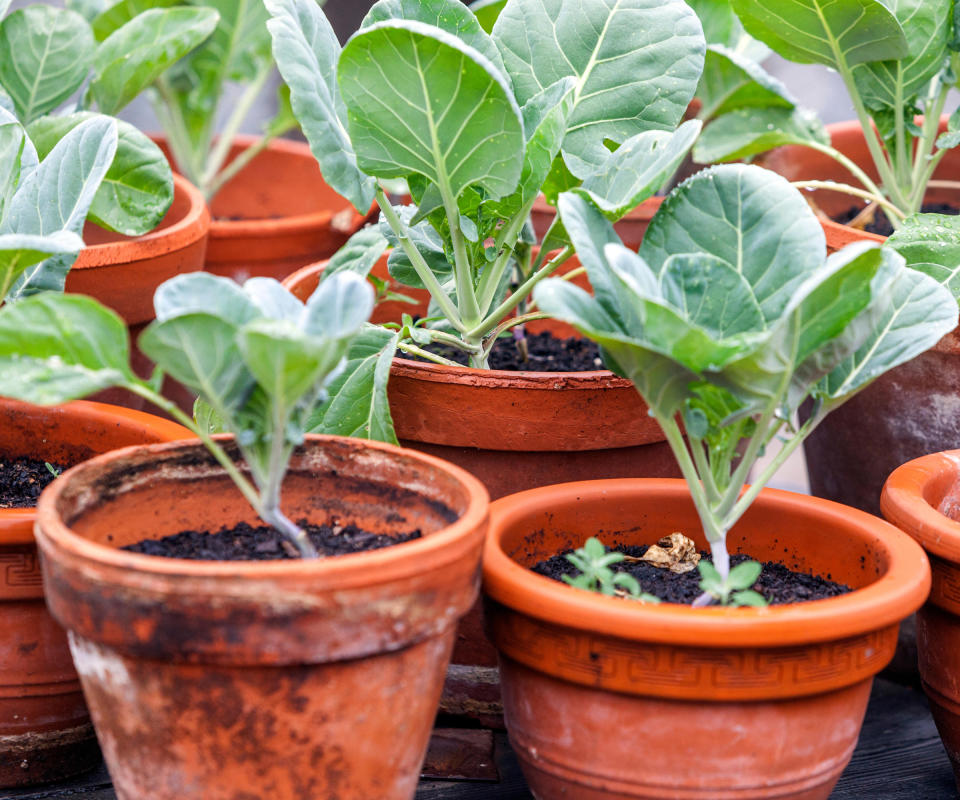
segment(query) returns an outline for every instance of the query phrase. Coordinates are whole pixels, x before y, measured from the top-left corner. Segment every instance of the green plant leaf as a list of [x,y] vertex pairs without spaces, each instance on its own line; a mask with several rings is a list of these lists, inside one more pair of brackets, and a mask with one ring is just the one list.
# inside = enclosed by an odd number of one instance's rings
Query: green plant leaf
[[584,180],[582,187],[608,219],[616,221],[657,192],[676,171],[694,144],[701,130],[701,123],[697,120],[688,120],[674,132],[650,131],[632,137],[611,153],[598,171]]
[[8,198],[12,196],[21,178],[21,168],[24,150],[28,142],[26,132],[16,120],[5,122],[0,118],[0,221],[2,221],[4,207]]
[[606,139],[618,143],[647,130],[671,130],[679,123],[695,91],[702,70],[705,45],[699,20],[685,3],[674,0],[652,3],[642,0],[620,0],[613,4],[600,0],[560,4],[546,0],[511,0],[499,15],[493,34],[513,83],[518,102],[522,104],[562,77],[573,76],[578,83],[562,149],[564,160],[572,173],[583,179],[604,162],[608,154]]
[[[107,4],[107,0],[66,0],[65,7],[81,14],[88,22],[92,22],[96,17],[106,9]],[[0,17],[2,17],[10,0],[0,0]]]
[[909,267],[929,275],[950,290],[955,298],[960,302],[960,217],[953,215],[927,214],[915,214],[905,220],[901,227],[888,238],[887,245],[901,254]]
[[37,4],[14,12],[0,22],[0,51],[5,55],[0,61],[0,83],[13,102],[18,118],[25,124],[54,109],[78,89],[86,78],[93,58],[94,46],[93,34],[87,21],[75,11]]
[[862,62],[904,58],[908,53],[908,44],[902,28],[894,15],[881,0],[795,0],[771,3],[766,0],[730,0],[747,33],[768,45],[785,58],[799,63],[818,63],[839,69],[844,64],[851,67]]
[[492,33],[495,23],[506,4],[507,0],[474,0],[469,5],[469,7],[476,17],[484,31],[488,33]]
[[330,259],[319,278],[321,282],[342,271],[349,271],[364,277],[368,275],[373,267],[387,249],[388,241],[381,232],[378,226],[370,225],[353,234],[350,238]]
[[[740,46],[747,37],[742,26],[731,5],[730,0],[686,0],[700,19],[708,45],[718,44],[743,50]],[[759,57],[750,56],[757,61],[763,60]]]
[[86,296],[45,293],[3,307],[0,311],[0,383],[3,395],[41,405],[56,404],[83,397],[102,389],[125,384],[134,378],[129,367],[129,345],[126,324],[113,312]]
[[346,114],[337,81],[337,63],[341,53],[340,46],[329,22],[314,0],[264,0],[271,17],[267,24],[273,43],[273,53],[282,77],[291,90],[291,104],[327,183],[340,194],[347,198],[360,213],[367,213],[375,194],[375,181],[359,170],[353,146],[345,130]]
[[[411,221],[417,213],[417,205],[393,207],[405,229],[406,236],[423,257],[425,261],[442,286],[449,284],[452,290],[453,268],[444,251],[444,243],[440,235],[427,220],[411,225]],[[425,287],[408,256],[401,246],[399,240],[385,220],[381,220],[379,230],[392,248],[388,261],[388,268],[390,276],[399,283],[409,287],[421,288]]]
[[305,305],[278,281],[272,278],[264,277],[254,277],[247,280],[243,285],[243,293],[249,297],[253,302],[260,314],[270,320],[287,321],[299,327],[305,312]]
[[338,78],[348,114],[350,132],[362,170],[379,177],[394,178],[420,174],[437,186],[444,197],[457,198],[469,186],[481,187],[493,200],[514,190],[520,177],[523,154],[523,128],[519,109],[504,79],[481,53],[441,30],[415,22],[398,21],[373,25],[356,33],[346,45],[339,61]]
[[328,387],[329,399],[308,421],[307,428],[310,432],[366,438],[397,444],[387,393],[389,371],[399,340],[399,333],[368,324],[352,342],[347,352],[347,360],[343,370]]
[[646,232],[639,253],[655,272],[661,272],[670,255],[702,252],[709,253],[732,265],[750,285],[767,325],[778,319],[791,300],[796,289],[822,264],[825,240],[821,225],[800,194],[783,178],[769,171],[745,165],[727,165],[704,170],[679,186],[664,202]]
[[960,109],[956,109],[949,117],[947,130],[938,137],[936,141],[936,145],[938,149],[951,149],[960,145]]
[[942,69],[947,52],[949,25],[953,4],[952,0],[889,0],[886,4],[899,22],[906,38],[909,53],[900,58],[858,64],[853,73],[856,85],[863,101],[870,108],[885,107],[896,109],[925,90],[929,83]]
[[710,44],[707,49],[703,73],[697,91],[697,97],[703,102],[699,115],[701,119],[711,119],[737,109],[752,107],[763,108],[768,107],[795,108],[796,101],[785,85],[768,73],[757,63],[740,52],[719,44]]
[[753,561],[745,561],[731,568],[727,580],[727,585],[733,589],[750,589],[759,577],[763,568],[759,562]]
[[306,303],[303,319],[302,328],[309,335],[317,337],[326,336],[333,340],[343,340],[354,336],[362,329],[372,313],[374,302],[374,293],[370,285],[361,277],[353,272],[341,271],[321,283]]
[[830,140],[829,135],[819,118],[811,111],[800,108],[790,109],[772,107],[768,108],[742,108],[723,115],[707,125],[693,150],[693,159],[702,164],[742,160],[780,146],[792,144],[804,145],[812,142],[829,146]]
[[[118,141],[116,154],[94,197],[87,218],[106,228],[130,236],[142,235],[154,229],[164,217],[173,200],[173,183],[170,165],[160,148],[134,126],[121,120],[117,120]],[[44,157],[63,136],[83,121],[97,116],[91,112],[79,112],[64,116],[45,116],[35,120],[27,129],[38,150],[40,157]]]
[[[106,7],[105,0],[95,0],[87,13],[82,12],[90,21],[96,41],[101,42],[124,25],[131,21],[139,14],[150,9],[169,8],[175,6],[185,5],[185,0],[121,0]],[[88,14],[96,10],[92,17]]]
[[253,299],[234,280],[204,272],[194,272],[175,276],[159,285],[154,295],[154,308],[157,321],[162,322],[190,314],[209,314],[222,319],[238,327],[257,318],[261,313]]
[[90,85],[90,92],[102,112],[115,115],[173,64],[206,39],[217,25],[218,15],[210,8],[177,7],[147,10],[115,31],[96,48],[93,61],[94,77]]
[[761,607],[765,607],[770,605],[763,595],[753,590],[740,590],[732,593],[730,600],[730,604],[734,606]]

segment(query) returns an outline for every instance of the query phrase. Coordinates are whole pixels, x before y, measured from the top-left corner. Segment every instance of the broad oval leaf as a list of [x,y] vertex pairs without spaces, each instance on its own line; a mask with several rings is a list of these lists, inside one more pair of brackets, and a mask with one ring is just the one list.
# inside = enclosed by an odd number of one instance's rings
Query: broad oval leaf
[[819,63],[835,68],[855,65],[862,62],[902,58],[908,54],[908,44],[902,28],[894,15],[881,0],[791,0],[787,2],[770,2],[766,0],[731,0],[733,7],[748,33],[768,45],[785,58],[802,63]]
[[707,49],[703,73],[696,93],[702,104],[699,114],[701,119],[710,119],[740,108],[753,107],[777,107],[790,109],[796,106],[796,101],[785,85],[768,73],[756,62],[739,52],[722,45],[710,44]]
[[178,275],[160,284],[154,295],[154,305],[156,320],[163,322],[182,316],[199,313],[208,314],[222,319],[237,327],[259,317],[261,313],[253,299],[234,281],[228,278],[203,272],[194,272]]
[[26,132],[22,126],[14,120],[5,122],[0,119],[0,220],[2,220],[4,206],[8,198],[12,196],[20,180],[24,149],[28,141]]
[[120,0],[104,8],[104,0],[97,0],[101,7],[100,11],[93,16],[91,24],[97,42],[102,42],[118,29],[132,20],[139,14],[150,9],[167,8],[184,4],[182,0]]
[[693,149],[693,160],[701,164],[708,164],[745,159],[781,146],[792,144],[805,145],[811,143],[830,145],[830,137],[819,118],[811,111],[800,108],[792,109],[769,107],[765,108],[742,108],[723,115],[707,125]]
[[368,211],[375,195],[375,181],[359,170],[353,146],[345,129],[345,112],[336,79],[337,64],[341,51],[335,33],[315,0],[264,0],[271,17],[267,25],[272,38],[273,54],[285,83],[290,87],[291,105],[326,181],[333,189],[348,199],[361,214]]
[[561,78],[572,75],[577,81],[574,102],[562,151],[571,173],[583,179],[603,162],[608,154],[605,139],[619,143],[646,130],[672,130],[680,121],[696,89],[703,66],[705,43],[699,19],[682,0],[617,0],[613,3],[603,0],[510,0],[499,16],[493,33],[511,77],[518,102],[522,104]]
[[37,4],[14,12],[0,22],[0,51],[5,55],[0,61],[0,84],[12,100],[18,117],[25,124],[54,109],[78,89],[86,78],[92,61],[95,43],[89,23],[75,11]]
[[930,276],[949,289],[955,298],[960,302],[960,217],[953,215],[925,214],[913,215],[905,220],[901,227],[888,238],[887,246],[899,252],[905,259],[908,266]]
[[822,265],[826,239],[822,227],[800,193],[779,175],[755,165],[720,165],[702,171],[679,186],[664,202],[646,232],[639,253],[655,271],[661,270],[669,257],[675,254],[705,252],[721,258],[740,272],[751,287],[768,325],[776,320],[789,303],[795,291],[811,273]]
[[361,169],[379,177],[396,178],[418,173],[437,185],[443,196],[456,199],[468,186],[482,187],[493,200],[514,190],[521,174],[524,145],[521,113],[503,76],[482,54],[446,32],[417,22],[396,21],[376,24],[355,34],[343,49],[338,68],[339,83],[348,114],[350,132]]
[[506,4],[508,0],[474,0],[469,5],[471,12],[473,12],[484,31],[488,33],[492,33],[495,23]]
[[329,260],[320,277],[321,282],[342,271],[348,271],[366,277],[388,247],[388,242],[377,225],[369,225],[354,234]]
[[174,63],[206,39],[216,27],[218,16],[212,9],[177,7],[151,9],[140,14],[114,32],[97,47],[93,61],[94,77],[90,86],[90,92],[102,113],[114,114],[124,107]]
[[357,274],[350,272],[340,272],[322,282],[307,301],[303,322],[303,330],[311,336],[324,336],[334,340],[341,340],[352,336],[361,330],[369,318],[374,306],[374,292],[369,283]]
[[[154,229],[161,221],[172,203],[174,190],[171,168],[164,154],[156,144],[134,126],[121,120],[116,120],[118,137],[116,154],[95,195],[87,217],[105,228],[130,236],[142,235]],[[64,116],[43,116],[29,125],[28,132],[38,150],[40,157],[44,157],[66,133],[83,121],[96,116],[91,112],[79,112]]]
[[254,277],[247,280],[243,285],[243,291],[252,301],[263,316],[271,320],[283,320],[298,326],[304,311],[305,305],[278,281],[272,278],[264,277]]
[[6,297],[8,293],[22,273],[29,267],[39,263],[52,256],[58,255],[68,257],[70,266],[84,246],[82,238],[74,232],[62,230],[46,235],[12,233],[0,234],[0,305]]

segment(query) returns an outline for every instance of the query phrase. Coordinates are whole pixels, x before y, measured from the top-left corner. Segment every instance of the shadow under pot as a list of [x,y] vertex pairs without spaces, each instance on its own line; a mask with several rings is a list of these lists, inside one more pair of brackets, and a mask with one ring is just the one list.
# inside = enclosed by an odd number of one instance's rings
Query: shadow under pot
[[[35,516],[34,507],[0,508],[0,787],[22,786],[61,780],[99,765],[100,754],[67,643],[67,636],[46,609],[40,565],[33,531]],[[54,407],[40,407],[0,398],[0,452],[5,460],[29,458],[67,466],[119,447],[176,440],[193,436],[188,430],[166,420],[123,408],[81,401]]]
[[260,522],[223,470],[198,442],[118,450],[70,470],[40,499],[36,529],[51,612],[69,631],[70,645],[118,800],[236,800],[239,796],[288,800],[319,798],[408,800],[415,791],[458,621],[475,600],[488,503],[486,491],[470,474],[432,458],[386,445],[336,437],[309,436],[293,457],[282,495],[288,516],[315,524],[353,523],[372,533],[422,532],[421,538],[380,549],[336,557],[249,562],[198,561],[143,555],[118,548],[186,530],[212,530]]
[[930,588],[929,564],[920,547],[893,527],[870,515],[823,500],[775,490],[764,490],[729,536],[729,549],[847,584],[855,590],[840,597],[760,609],[643,604],[577,589],[532,572],[529,567],[597,535],[610,547],[652,543],[674,531],[684,532],[705,550],[700,524],[684,481],[651,479],[582,482],[543,488],[505,497],[491,505],[491,524],[484,555],[484,591],[489,632],[499,652],[506,724],[529,786],[536,798],[684,800],[826,800],[856,747],[874,676],[894,655],[898,623],[922,604]]

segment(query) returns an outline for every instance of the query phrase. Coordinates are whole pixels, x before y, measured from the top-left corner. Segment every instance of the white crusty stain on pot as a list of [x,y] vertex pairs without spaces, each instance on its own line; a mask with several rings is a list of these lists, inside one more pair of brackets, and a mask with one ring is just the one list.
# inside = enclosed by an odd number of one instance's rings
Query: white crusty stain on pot
[[110,689],[111,694],[116,694],[120,691],[132,693],[134,688],[130,675],[122,659],[113,651],[101,647],[96,643],[83,638],[70,631],[68,635],[69,644],[75,667],[81,678],[95,682]]

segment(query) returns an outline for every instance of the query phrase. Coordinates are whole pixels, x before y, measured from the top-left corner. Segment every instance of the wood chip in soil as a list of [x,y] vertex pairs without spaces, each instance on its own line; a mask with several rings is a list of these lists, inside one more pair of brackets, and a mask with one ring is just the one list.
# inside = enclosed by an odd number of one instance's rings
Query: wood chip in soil
[[[12,459],[4,458],[0,460],[0,508],[25,508],[34,507],[42,490],[54,480],[54,476],[43,459],[21,458]],[[59,464],[50,464],[58,475],[65,467]]]
[[[830,576],[822,577],[794,571],[777,562],[764,562],[762,573],[752,588],[764,596],[771,605],[804,602],[842,595],[853,591],[850,587],[833,581]],[[612,569],[629,573],[639,581],[642,590],[658,597],[664,602],[678,604],[690,604],[702,593],[699,587],[701,577],[698,570],[677,574],[643,562],[621,562],[613,565]],[[582,573],[564,557],[569,550],[538,563],[531,568],[535,572],[558,581],[566,574],[572,578]],[[623,547],[618,550],[628,556],[639,558],[647,551],[648,545]],[[731,555],[731,566],[751,559],[746,554]],[[711,561],[708,552],[701,551],[701,559]]]
[[[274,528],[265,525],[254,527],[244,522],[234,527],[222,529],[215,533],[204,531],[185,531],[154,540],[149,539],[121,548],[127,551],[156,556],[212,561],[267,561],[299,558],[299,554],[290,542]],[[297,523],[304,529],[321,555],[333,556],[374,550],[421,538],[421,530],[397,534],[393,536],[366,531],[352,524],[312,525],[303,520]]]

